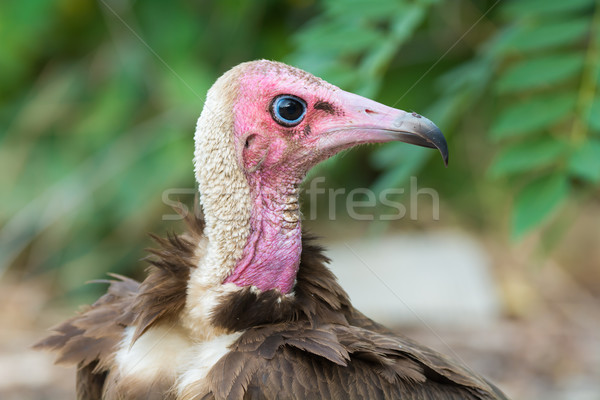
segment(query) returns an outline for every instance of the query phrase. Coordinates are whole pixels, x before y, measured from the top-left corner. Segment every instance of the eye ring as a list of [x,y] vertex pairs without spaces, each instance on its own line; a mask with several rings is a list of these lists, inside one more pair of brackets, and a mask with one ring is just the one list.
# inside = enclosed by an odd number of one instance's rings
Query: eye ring
[[270,107],[270,112],[273,119],[282,126],[291,127],[298,125],[304,118],[306,114],[307,108],[306,102],[302,99],[296,96],[286,94],[277,96],[272,101]]

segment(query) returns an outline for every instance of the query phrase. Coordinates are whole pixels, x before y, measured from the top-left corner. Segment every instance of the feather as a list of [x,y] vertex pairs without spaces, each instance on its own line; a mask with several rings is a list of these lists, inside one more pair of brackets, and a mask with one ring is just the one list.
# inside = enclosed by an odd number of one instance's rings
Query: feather
[[[313,238],[304,236],[304,250],[295,288],[296,297],[284,297],[273,291],[259,293],[245,290],[223,296],[220,300],[223,312],[213,314],[213,322],[231,331],[245,331],[230,348],[230,352],[215,364],[204,382],[190,387],[178,398],[274,398],[289,390],[297,398],[316,396],[323,398],[377,398],[394,397],[428,399],[486,399],[502,398],[499,391],[481,378],[443,356],[387,329],[369,319],[353,308],[346,294],[324,264],[327,260],[320,247],[312,243]],[[36,348],[52,350],[59,353],[58,363],[78,364],[78,392],[81,399],[93,399],[104,386],[105,398],[150,398],[153,393],[170,394],[170,382],[157,383],[152,389],[133,382],[119,384],[106,377],[113,366],[116,347],[126,326],[136,326],[136,338],[161,321],[178,319],[183,307],[186,280],[198,257],[196,250],[203,239],[200,220],[187,225],[193,229],[184,235],[170,235],[165,239],[155,239],[161,247],[153,252],[148,277],[141,283],[114,274],[106,294],[79,315],[53,328],[54,334],[36,344]],[[159,310],[161,301],[165,306]]]
[[[424,399],[426,391],[454,391],[464,397],[436,397],[441,398],[503,398],[487,382],[439,354],[421,346],[409,339],[394,335],[354,309],[333,275],[325,268],[321,247],[312,244],[312,238],[305,236],[303,257],[297,279],[296,296],[282,299],[278,293],[269,291],[261,293],[245,290],[221,297],[223,313],[213,315],[213,321],[232,331],[246,331],[231,347],[231,351],[214,366],[207,378],[209,384],[195,386],[197,391],[188,395],[193,398],[269,398],[269,385],[283,389],[288,382],[294,382],[288,389],[300,397],[312,395],[335,398],[357,394],[381,399],[384,394],[419,392]],[[176,319],[181,311],[186,280],[197,258],[195,250],[202,239],[201,231],[193,230],[184,235],[170,235],[165,239],[157,239],[160,249],[154,250],[148,277],[141,283],[113,274],[107,294],[79,315],[54,328],[55,334],[37,343],[34,347],[58,351],[60,363],[78,364],[78,388],[81,398],[92,398],[106,380],[112,366],[112,358],[125,326],[136,326],[136,339],[159,321]],[[136,395],[132,389],[127,392],[127,396],[151,396],[146,388]],[[124,386],[113,384],[107,395],[117,396],[111,392]],[[162,393],[168,391],[169,384],[160,385]],[[187,225],[199,228],[202,222]],[[198,391],[208,392],[198,397]],[[164,308],[157,307],[162,300]],[[130,387],[140,387],[133,382]],[[349,393],[350,387],[357,393]]]

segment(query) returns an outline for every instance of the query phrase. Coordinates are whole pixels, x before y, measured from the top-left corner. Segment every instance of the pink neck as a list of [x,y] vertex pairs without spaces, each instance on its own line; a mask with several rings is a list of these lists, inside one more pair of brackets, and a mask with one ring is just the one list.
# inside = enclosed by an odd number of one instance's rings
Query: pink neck
[[[233,283],[240,287],[247,286],[254,286],[262,291],[277,289],[284,293],[290,293],[294,285],[302,249],[300,216],[298,200],[298,180],[282,181],[257,175],[249,178],[253,203],[250,222],[250,233],[241,258],[231,275],[227,277],[224,283]],[[262,178],[271,184],[267,186],[261,182]]]

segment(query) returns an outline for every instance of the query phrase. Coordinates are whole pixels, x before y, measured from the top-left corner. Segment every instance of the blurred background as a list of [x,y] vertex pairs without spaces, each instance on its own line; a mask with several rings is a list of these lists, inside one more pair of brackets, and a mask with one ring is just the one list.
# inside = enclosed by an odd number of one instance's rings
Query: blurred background
[[[237,1],[7,0],[0,2],[0,347],[0,399],[73,399],[73,369],[52,366],[52,356],[28,349],[49,328],[101,294],[105,286],[83,284],[112,272],[143,278],[145,248],[153,246],[146,232],[183,231],[170,206],[174,200],[194,203],[193,132],[207,88],[226,70],[243,61],[264,58],[291,63],[344,88],[394,107],[422,113],[439,125],[450,143],[450,166],[446,170],[436,152],[398,143],[358,148],[332,159],[311,172],[308,181],[319,178],[326,194],[302,199],[307,227],[329,244],[335,270],[359,307],[412,337],[457,358],[486,375],[514,399],[600,399],[600,0],[338,0]],[[391,213],[384,203],[369,211],[372,221],[353,218],[346,212],[344,196],[328,196],[329,190],[367,188],[377,194],[388,188],[406,188],[405,201],[414,175],[420,188],[433,188],[439,197],[439,219],[432,210],[436,207],[432,196],[421,196],[418,211],[395,221],[377,217]],[[377,296],[360,282],[371,277],[381,288]],[[368,301],[387,294],[389,299],[374,305]]]

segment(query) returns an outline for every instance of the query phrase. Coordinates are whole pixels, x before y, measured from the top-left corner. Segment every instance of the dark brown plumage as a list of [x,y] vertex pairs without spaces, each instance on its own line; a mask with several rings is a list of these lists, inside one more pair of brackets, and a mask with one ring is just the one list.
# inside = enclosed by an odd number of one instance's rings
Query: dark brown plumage
[[[485,380],[445,357],[389,330],[371,320],[352,307],[347,296],[325,264],[328,259],[310,237],[304,236],[303,251],[294,297],[283,301],[272,291],[253,293],[250,289],[223,297],[219,311],[212,316],[213,323],[227,331],[246,331],[231,347],[231,351],[214,366],[207,377],[208,384],[189,387],[181,399],[268,399],[281,398],[392,399],[504,399],[503,395]],[[167,382],[150,387],[139,386],[132,382],[129,393],[112,392],[107,375],[113,366],[115,352],[126,326],[136,326],[136,337],[154,325],[176,320],[184,305],[187,280],[197,258],[195,247],[202,238],[203,223],[191,213],[186,219],[191,230],[183,235],[169,235],[167,239],[155,237],[161,248],[153,250],[147,277],[142,283],[117,275],[111,280],[108,292],[87,310],[53,329],[56,333],[36,344],[35,348],[52,350],[59,353],[58,363],[78,365],[77,387],[78,399],[98,399],[104,390],[106,399],[176,399]]]

